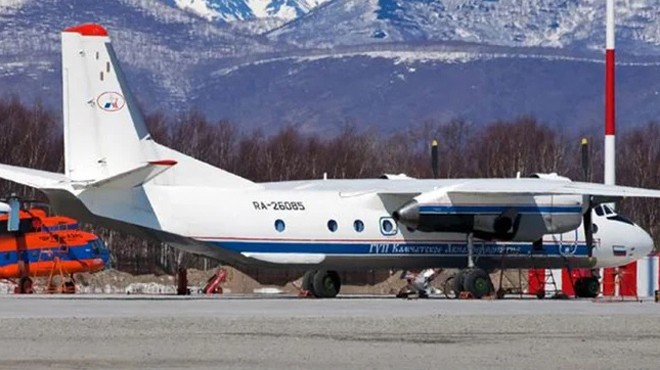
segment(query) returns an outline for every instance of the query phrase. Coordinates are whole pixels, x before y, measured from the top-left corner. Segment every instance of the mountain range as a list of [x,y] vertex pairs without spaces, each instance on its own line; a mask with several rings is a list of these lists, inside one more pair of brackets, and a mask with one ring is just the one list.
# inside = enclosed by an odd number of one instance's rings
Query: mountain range
[[[600,126],[603,118],[603,87],[604,1],[592,0],[533,0],[522,2],[511,0],[108,0],[101,2],[83,0],[0,0],[0,86],[5,95],[15,94],[27,101],[38,101],[59,111],[61,104],[59,33],[65,27],[84,22],[101,23],[108,29],[136,96],[146,111],[174,114],[195,108],[214,120],[227,119],[246,129],[262,128],[266,133],[287,124],[297,125],[311,132],[328,133],[349,122],[383,131],[399,130],[426,121],[439,121],[457,118],[481,123],[531,113],[547,123],[583,132]],[[660,114],[660,1],[620,0],[617,7],[618,115],[620,124],[632,126],[654,119]]]

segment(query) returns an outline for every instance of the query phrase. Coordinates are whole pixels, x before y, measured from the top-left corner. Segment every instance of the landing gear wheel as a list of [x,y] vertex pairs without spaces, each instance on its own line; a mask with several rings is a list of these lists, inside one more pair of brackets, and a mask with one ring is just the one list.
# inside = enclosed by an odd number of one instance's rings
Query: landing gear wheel
[[336,297],[340,290],[341,286],[341,280],[338,273],[335,271],[318,270],[314,275],[313,280],[313,287],[314,295],[319,298],[332,298]]
[[313,283],[314,275],[315,275],[317,271],[313,270],[311,270],[304,273],[302,280],[302,290],[309,293],[313,296],[315,297],[317,296],[315,292],[314,291]]
[[19,293],[24,294],[32,294],[33,292],[33,281],[28,277],[21,277],[19,281]]
[[546,294],[545,290],[540,290],[536,293],[536,297],[539,299],[544,299],[546,295]]
[[584,298],[593,298],[597,297],[600,291],[600,284],[598,278],[594,277],[590,277],[586,278],[579,278],[575,283],[575,293],[577,297]]
[[475,299],[479,299],[483,297],[488,295],[494,291],[494,288],[488,273],[481,269],[475,268],[467,271],[464,276],[464,282],[463,280],[464,289],[470,292]]
[[457,298],[459,297],[461,292],[465,290],[464,287],[464,283],[463,285],[466,270],[460,270],[454,275],[453,279],[452,286],[456,299]]

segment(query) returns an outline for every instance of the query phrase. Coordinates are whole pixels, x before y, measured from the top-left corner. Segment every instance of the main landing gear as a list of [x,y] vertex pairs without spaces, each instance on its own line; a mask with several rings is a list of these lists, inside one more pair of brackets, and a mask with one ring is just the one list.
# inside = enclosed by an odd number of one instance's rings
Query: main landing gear
[[461,270],[454,276],[452,284],[453,291],[458,299],[467,294],[472,298],[479,299],[494,293],[494,287],[489,274],[483,269],[473,267]]
[[494,287],[489,274],[484,270],[475,266],[473,258],[473,252],[474,246],[472,234],[468,234],[467,238],[468,258],[468,268],[459,271],[453,278],[452,287],[457,298],[461,298],[467,294],[470,297],[477,299],[490,295],[494,292]]
[[341,288],[341,280],[339,275],[336,271],[320,270],[312,270],[306,272],[303,277],[302,285],[302,289],[317,298],[333,298],[337,296]]

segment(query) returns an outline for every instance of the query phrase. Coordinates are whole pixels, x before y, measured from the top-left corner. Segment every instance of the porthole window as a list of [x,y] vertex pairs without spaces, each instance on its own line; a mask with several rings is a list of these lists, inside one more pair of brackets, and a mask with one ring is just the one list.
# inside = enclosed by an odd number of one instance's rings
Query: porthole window
[[278,232],[283,232],[285,229],[285,224],[283,220],[279,219],[277,219],[274,224],[275,228]]
[[384,217],[380,219],[380,229],[382,234],[388,236],[397,234],[398,229],[396,224],[392,218],[388,217]]
[[336,221],[334,220],[329,220],[327,224],[328,229],[332,232],[334,232],[338,229],[338,225]]
[[355,220],[354,223],[354,228],[356,232],[362,232],[364,229],[364,223],[360,220]]

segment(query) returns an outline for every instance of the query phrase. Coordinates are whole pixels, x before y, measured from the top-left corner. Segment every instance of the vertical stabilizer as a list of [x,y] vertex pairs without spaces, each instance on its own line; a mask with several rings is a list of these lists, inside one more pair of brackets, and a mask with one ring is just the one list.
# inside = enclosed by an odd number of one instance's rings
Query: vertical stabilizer
[[[252,182],[156,143],[150,137],[143,117],[130,91],[106,31],[102,26],[94,24],[84,24],[66,29],[62,32],[63,109],[64,117],[65,175],[69,180],[91,184],[117,184],[117,178],[128,174],[135,177],[135,171],[145,175],[143,180],[153,180],[160,185],[205,186],[232,188],[254,186]],[[176,164],[163,175],[151,176],[151,171],[144,172],[150,163],[162,163],[163,159]],[[123,181],[137,186],[141,181]]]
[[149,136],[143,118],[129,90],[106,31],[101,25],[87,24],[65,29],[62,35],[63,99],[65,154],[65,174],[74,181],[91,181],[109,177],[136,167],[142,164],[152,156],[146,153],[152,145],[144,142]]

